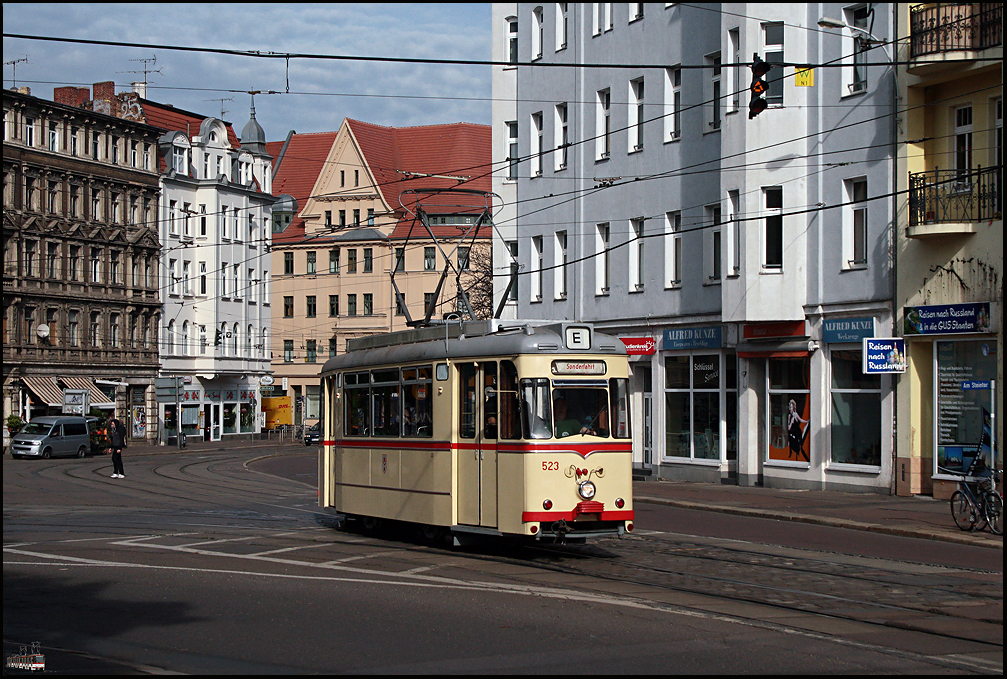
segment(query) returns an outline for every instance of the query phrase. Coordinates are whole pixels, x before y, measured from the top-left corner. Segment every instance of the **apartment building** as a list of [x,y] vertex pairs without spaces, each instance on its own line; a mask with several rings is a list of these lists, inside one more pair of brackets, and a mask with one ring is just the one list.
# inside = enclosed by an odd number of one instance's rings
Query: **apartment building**
[[141,121],[116,117],[100,107],[93,110],[79,108],[84,99],[58,87],[54,101],[31,96],[28,88],[3,91],[3,414],[17,414],[23,419],[62,412],[64,389],[88,391],[91,407],[126,421],[132,438],[142,440],[155,433],[147,424],[148,413],[155,411],[154,382],[159,366],[158,341],[162,310],[159,283],[160,242],[157,227],[159,192],[156,159],[159,130]]
[[[488,127],[466,123],[393,128],[345,118],[337,132],[310,134],[290,133],[284,142],[269,143],[276,169],[273,186],[279,201],[273,220],[272,249],[274,323],[272,341],[274,381],[270,395],[291,399],[295,423],[317,421],[320,404],[318,373],[326,360],[345,351],[347,339],[407,328],[407,321],[459,313],[459,288],[471,293],[481,278],[489,284],[491,228],[486,223],[476,228],[480,214],[491,207],[489,167],[490,139]],[[461,187],[471,192],[467,195],[423,191]],[[429,230],[417,218],[417,202],[427,214]],[[439,296],[435,294],[446,266],[450,271]]]
[[[861,375],[861,339],[893,334],[892,303],[894,78],[891,10],[833,3],[684,5],[675,3],[497,3],[493,9],[495,54],[507,55],[512,64],[493,67],[494,101],[494,190],[513,196],[514,215],[496,244],[498,296],[513,295],[516,317],[588,321],[622,338],[631,357],[635,464],[641,476],[747,485],[888,492],[892,481],[894,392],[892,375]],[[770,64],[766,110],[750,119],[748,90],[754,56]],[[839,30],[816,27],[829,17]],[[854,39],[860,30],[874,38],[866,43]],[[498,275],[509,263],[513,276]]]
[[1003,7],[996,3],[896,4],[899,114],[897,168],[897,241],[896,332],[906,340],[907,370],[898,383],[898,425],[896,487],[898,494],[932,494],[936,498],[947,498],[956,489],[957,477],[969,465],[984,442],[987,457],[991,443],[1002,441],[1002,404],[995,386],[1003,384],[1003,214]]

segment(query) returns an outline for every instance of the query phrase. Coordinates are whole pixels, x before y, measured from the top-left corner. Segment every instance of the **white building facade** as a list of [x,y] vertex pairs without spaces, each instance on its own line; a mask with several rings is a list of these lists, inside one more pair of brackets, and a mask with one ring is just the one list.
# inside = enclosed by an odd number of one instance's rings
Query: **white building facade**
[[[884,46],[868,48],[854,37],[868,32],[883,42],[892,39],[891,11],[836,3],[794,5],[729,3],[699,7],[662,3],[494,4],[495,54],[510,55],[512,34],[517,33],[515,66],[493,66],[495,192],[510,196],[511,211],[500,240],[517,244],[516,317],[586,321],[623,338],[632,354],[635,464],[641,474],[662,478],[784,487],[888,492],[892,481],[893,392],[891,375],[862,375],[861,339],[892,336],[893,151],[894,73]],[[748,118],[750,67],[755,55],[771,64],[766,111]],[[516,247],[500,242],[496,258],[498,270]],[[798,78],[794,65],[814,65],[813,80]],[[823,17],[848,27],[829,32],[816,26]],[[516,153],[500,154],[516,126]],[[504,290],[510,278],[498,271],[497,288]]]
[[159,410],[164,442],[181,432],[214,441],[227,436],[256,435],[261,429],[260,380],[271,372],[269,344],[270,320],[270,266],[271,208],[276,199],[271,194],[272,160],[265,150],[265,136],[255,119],[253,105],[251,119],[243,130],[240,147],[228,136],[228,124],[216,118],[204,118],[197,129],[168,131],[160,139],[159,150],[168,168],[161,178],[162,297],[165,311],[162,317],[161,376],[181,378],[177,406],[173,397],[161,398]]

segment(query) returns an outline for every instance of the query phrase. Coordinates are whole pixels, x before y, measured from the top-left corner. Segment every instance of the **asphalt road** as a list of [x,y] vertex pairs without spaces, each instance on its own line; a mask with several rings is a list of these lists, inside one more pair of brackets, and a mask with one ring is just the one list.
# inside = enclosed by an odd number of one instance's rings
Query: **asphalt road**
[[[315,506],[313,457],[298,455],[259,459],[262,450],[128,455],[125,480],[112,479],[109,458],[39,461],[4,460],[4,654],[31,641],[40,640],[50,671],[73,673],[185,672],[190,673],[667,673],[1002,672],[1002,554],[997,568],[978,567],[960,545],[946,545],[944,564],[909,545],[856,548],[848,537],[828,537],[828,527],[802,527],[810,536],[793,537],[794,525],[752,525],[753,519],[655,506],[641,509],[636,536],[579,547],[513,548],[495,545],[458,550],[424,543],[409,531],[373,536],[337,529]],[[870,536],[894,545],[900,538]]]

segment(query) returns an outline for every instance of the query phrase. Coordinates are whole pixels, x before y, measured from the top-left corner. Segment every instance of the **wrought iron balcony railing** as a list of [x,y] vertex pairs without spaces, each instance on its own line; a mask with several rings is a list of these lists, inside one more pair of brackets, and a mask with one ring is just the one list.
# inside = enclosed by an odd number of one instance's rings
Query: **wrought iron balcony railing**
[[909,226],[920,226],[925,224],[978,222],[1002,218],[1002,165],[989,168],[979,168],[973,171],[939,170],[909,174]]
[[925,55],[957,50],[980,50],[1002,44],[1002,33],[1003,5],[999,3],[933,3],[910,8],[911,58]]

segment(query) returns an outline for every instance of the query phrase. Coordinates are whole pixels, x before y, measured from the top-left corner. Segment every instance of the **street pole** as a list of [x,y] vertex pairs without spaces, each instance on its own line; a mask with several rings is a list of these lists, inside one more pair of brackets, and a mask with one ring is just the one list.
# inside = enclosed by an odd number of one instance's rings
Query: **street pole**
[[182,448],[182,441],[180,403],[179,391],[182,378],[183,377],[175,375],[175,402],[176,408],[175,412],[176,428],[176,441],[177,447],[180,451]]

